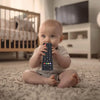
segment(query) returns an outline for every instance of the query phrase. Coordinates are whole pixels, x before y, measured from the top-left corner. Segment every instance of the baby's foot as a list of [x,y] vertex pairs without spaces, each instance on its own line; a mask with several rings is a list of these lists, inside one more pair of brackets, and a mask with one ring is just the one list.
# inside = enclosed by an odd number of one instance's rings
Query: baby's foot
[[57,81],[55,79],[55,75],[52,75],[48,78],[47,78],[44,80],[45,84],[54,85],[58,84],[57,83]]
[[74,74],[73,73],[72,78],[76,80],[76,84],[80,82],[81,81],[79,77],[77,76],[79,75]]
[[77,74],[72,74],[72,76],[70,78],[66,79],[62,79],[60,83],[58,85],[59,88],[71,87],[76,85],[79,81]]
[[73,79],[71,79],[72,81],[70,84],[70,86],[75,86],[78,82],[79,80],[77,75],[75,74],[73,74],[71,78]]

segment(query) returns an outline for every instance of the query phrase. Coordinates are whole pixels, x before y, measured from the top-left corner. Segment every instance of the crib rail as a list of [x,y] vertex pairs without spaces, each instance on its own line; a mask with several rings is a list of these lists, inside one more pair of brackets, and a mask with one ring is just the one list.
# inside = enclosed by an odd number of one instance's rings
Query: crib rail
[[0,52],[12,52],[23,51],[30,52],[34,51],[34,50],[38,45],[38,40],[37,36],[39,28],[40,22],[40,14],[38,13],[22,10],[17,9],[4,6],[0,5]]

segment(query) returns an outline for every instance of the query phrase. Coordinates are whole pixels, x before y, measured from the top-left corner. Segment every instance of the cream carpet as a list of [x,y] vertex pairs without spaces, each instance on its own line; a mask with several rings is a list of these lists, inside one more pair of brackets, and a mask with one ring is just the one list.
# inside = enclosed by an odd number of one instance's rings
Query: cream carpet
[[77,70],[78,73],[81,79],[81,82],[75,87],[61,89],[59,88],[46,85],[37,85],[27,84],[22,81],[21,76],[23,71],[28,68],[28,61],[6,61],[0,62],[0,100],[100,100],[100,61],[95,59],[90,60],[84,59],[79,59],[73,58],[72,60],[71,67],[69,68]]

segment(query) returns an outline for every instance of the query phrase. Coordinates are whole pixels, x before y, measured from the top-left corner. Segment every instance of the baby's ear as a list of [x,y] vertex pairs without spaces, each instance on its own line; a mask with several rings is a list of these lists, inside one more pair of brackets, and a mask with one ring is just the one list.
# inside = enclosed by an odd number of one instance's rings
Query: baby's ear
[[63,34],[60,38],[60,43],[63,39]]

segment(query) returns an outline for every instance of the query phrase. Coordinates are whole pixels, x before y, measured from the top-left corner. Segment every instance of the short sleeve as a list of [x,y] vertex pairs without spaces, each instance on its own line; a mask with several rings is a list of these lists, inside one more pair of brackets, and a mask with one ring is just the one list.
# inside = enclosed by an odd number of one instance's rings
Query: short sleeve
[[69,54],[66,49],[62,46],[59,46],[58,49],[59,53],[64,56],[68,57],[69,55]]

